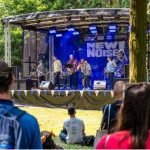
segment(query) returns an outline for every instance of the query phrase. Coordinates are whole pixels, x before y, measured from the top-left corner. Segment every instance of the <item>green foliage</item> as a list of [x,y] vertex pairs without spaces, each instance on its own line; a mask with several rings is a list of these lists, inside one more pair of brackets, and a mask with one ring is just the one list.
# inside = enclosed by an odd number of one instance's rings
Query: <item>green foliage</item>
[[[89,8],[116,7],[129,7],[129,0],[8,0],[0,0],[0,19],[5,17],[10,16],[28,13],[34,12],[49,11],[53,10],[70,9],[85,8]],[[12,46],[12,64],[15,65],[19,64],[21,63],[22,53],[21,55],[22,49],[22,40],[21,35],[22,37],[21,30],[21,29],[12,28],[11,32]],[[1,24],[0,27],[0,58],[3,58],[4,56],[4,43],[3,28]]]

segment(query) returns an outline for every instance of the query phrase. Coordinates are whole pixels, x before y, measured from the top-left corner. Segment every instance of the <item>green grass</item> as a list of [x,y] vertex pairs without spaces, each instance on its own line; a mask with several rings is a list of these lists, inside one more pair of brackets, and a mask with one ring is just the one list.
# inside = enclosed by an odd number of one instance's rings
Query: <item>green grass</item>
[[[63,123],[66,118],[69,118],[68,114],[66,109],[56,108],[51,108],[33,107],[19,107],[22,109],[26,111],[36,117],[38,121],[40,126],[40,130],[43,131],[43,130],[52,131],[54,132],[56,136],[54,139],[54,140],[58,145],[63,147],[65,149],[92,149],[92,147],[85,147],[75,144],[70,144],[70,145],[63,143],[60,141],[58,136],[60,132],[63,127]],[[85,125],[85,131],[86,135],[95,135],[96,133],[96,131],[99,127],[101,119],[101,111],[93,110],[77,110],[76,116],[84,121]]]

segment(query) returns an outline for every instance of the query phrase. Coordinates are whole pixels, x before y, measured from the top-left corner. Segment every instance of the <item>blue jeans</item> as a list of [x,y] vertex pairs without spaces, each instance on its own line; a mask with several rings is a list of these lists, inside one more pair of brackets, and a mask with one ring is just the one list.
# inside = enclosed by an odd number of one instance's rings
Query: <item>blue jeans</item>
[[114,72],[108,72],[107,76],[108,74],[107,83],[107,89],[113,89],[114,83]]
[[64,142],[66,143],[66,140],[67,134],[66,134],[62,132],[59,134],[60,139]]

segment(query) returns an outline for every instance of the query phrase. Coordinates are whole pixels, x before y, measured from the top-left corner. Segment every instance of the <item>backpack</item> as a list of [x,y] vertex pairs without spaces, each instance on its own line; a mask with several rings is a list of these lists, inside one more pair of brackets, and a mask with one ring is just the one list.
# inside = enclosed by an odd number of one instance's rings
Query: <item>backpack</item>
[[41,138],[43,149],[63,149],[63,148],[56,144],[52,138],[54,136],[55,138],[55,134],[52,132],[46,131],[42,131],[41,134]]
[[81,144],[83,146],[93,146],[95,138],[93,135],[89,135],[91,136],[85,136],[84,135],[83,140]]
[[18,108],[13,106],[14,107],[12,107],[8,110],[4,111],[1,115],[0,113],[0,149],[20,149],[20,146],[21,142],[20,142],[22,138],[22,132],[20,124],[18,121],[19,118],[24,114],[25,114],[25,111],[23,111]]

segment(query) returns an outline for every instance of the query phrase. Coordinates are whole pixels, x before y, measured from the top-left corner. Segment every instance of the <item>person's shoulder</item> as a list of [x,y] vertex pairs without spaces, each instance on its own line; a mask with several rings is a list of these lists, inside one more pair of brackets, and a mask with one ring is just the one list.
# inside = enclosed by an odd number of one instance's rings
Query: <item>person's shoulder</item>
[[65,119],[64,122],[64,124],[70,122],[70,119]]
[[104,105],[102,108],[103,113],[105,109],[107,110],[109,106],[112,106],[112,104],[106,104],[108,105]]
[[28,126],[32,124],[34,125],[37,124],[37,119],[33,116],[26,112],[20,117],[19,121],[24,125],[22,126],[27,125],[28,125]]
[[130,136],[130,132],[128,131],[120,131],[116,132],[110,135],[111,139],[116,139],[116,140],[121,138]]
[[77,118],[76,118],[77,121],[83,123],[85,122],[81,119]]

